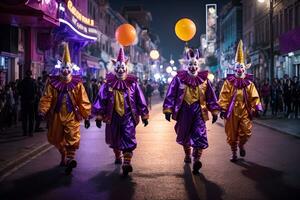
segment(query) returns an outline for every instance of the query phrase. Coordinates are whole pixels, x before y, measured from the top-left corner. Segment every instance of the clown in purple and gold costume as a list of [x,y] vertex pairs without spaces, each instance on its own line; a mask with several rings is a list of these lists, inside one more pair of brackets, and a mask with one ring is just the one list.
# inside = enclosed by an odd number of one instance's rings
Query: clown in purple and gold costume
[[225,119],[225,131],[227,135],[227,141],[231,148],[232,152],[232,156],[230,160],[234,162],[237,160],[237,148],[239,145],[240,156],[244,157],[246,153],[244,146],[247,141],[251,135],[252,126],[252,122],[251,120],[255,112],[262,111],[262,108],[260,100],[259,95],[252,80],[253,80],[253,75],[249,74],[246,74],[246,69],[250,68],[251,64],[245,64],[244,61],[243,44],[241,39],[237,48],[236,56],[235,60],[236,62],[234,66],[230,66],[231,69],[235,71],[235,74],[228,74],[220,93],[219,100],[219,104],[221,107],[221,112],[220,117]]
[[39,107],[39,115],[43,118],[47,115],[49,128],[47,137],[49,142],[55,146],[59,151],[61,155],[61,166],[66,166],[66,173],[70,174],[77,164],[76,160],[74,159],[75,155],[75,151],[79,148],[80,138],[80,122],[81,118],[88,119],[91,112],[91,105],[81,80],[80,76],[72,75],[73,65],[71,62],[69,51],[67,43],[64,43],[64,52],[63,59],[64,61],[60,67],[60,75],[54,75],[50,76],[44,91],[44,93],[40,100]]
[[102,121],[106,123],[105,134],[106,138],[106,142],[113,150],[115,154],[115,164],[122,164],[122,153],[124,159],[122,167],[123,173],[125,175],[132,171],[131,161],[133,154],[133,150],[137,147],[136,134],[136,127],[139,122],[140,115],[145,127],[148,123],[149,113],[143,92],[138,84],[137,79],[134,75],[127,74],[127,66],[128,59],[125,59],[124,51],[121,47],[117,60],[113,60],[115,68],[114,73],[108,73],[106,76],[106,82],[101,87],[99,91],[98,96],[93,105],[93,114],[96,115],[96,124],[100,129]]
[[[176,122],[175,129],[177,136],[176,142],[182,145],[185,152],[185,157],[184,161],[187,163],[191,163],[191,154],[192,154],[194,163],[193,164],[193,172],[197,174],[202,165],[200,161],[202,150],[208,147],[206,124],[206,121],[209,120],[208,111],[212,112],[213,119],[213,123],[216,121],[220,108],[217,102],[217,99],[211,84],[207,77],[209,72],[205,71],[199,72],[199,66],[203,60],[200,56],[198,50],[194,51],[189,49],[186,56],[185,63],[186,70],[179,71],[170,84],[163,104],[163,112],[167,120],[170,121],[171,116]],[[191,152],[193,147],[193,153]]]

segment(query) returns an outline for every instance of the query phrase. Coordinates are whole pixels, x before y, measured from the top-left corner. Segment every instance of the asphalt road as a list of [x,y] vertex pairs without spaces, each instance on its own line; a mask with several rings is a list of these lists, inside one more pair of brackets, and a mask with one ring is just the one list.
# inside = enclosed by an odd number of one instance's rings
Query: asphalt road
[[53,148],[44,154],[34,159],[0,183],[0,199],[27,199],[58,200],[62,199],[83,200],[94,199],[125,200],[129,199],[140,200],[148,200],[170,199],[174,200],[199,199],[204,200],[208,199],[215,200],[223,199],[230,200],[249,199],[253,200],[268,199],[300,199],[300,140],[258,125],[254,126],[253,135],[246,147],[247,153],[246,158],[235,163],[229,162],[230,149],[226,142],[223,124],[221,120],[212,126],[211,121],[207,122],[208,131],[209,147],[203,154],[202,160],[203,166],[199,175],[192,175],[191,166],[183,163],[184,154],[182,148],[175,141],[174,122],[170,123],[164,120],[161,110],[161,103],[152,107],[149,126],[145,127],[139,125],[137,129],[138,146],[134,153],[132,162],[134,171],[128,178],[121,177],[121,167],[115,165],[113,151],[105,144],[104,135],[104,127],[98,129],[93,121],[91,128],[86,130],[82,127],[82,136],[80,149],[77,154],[78,166],[71,176],[65,176],[63,168],[58,167],[59,159],[59,153]]

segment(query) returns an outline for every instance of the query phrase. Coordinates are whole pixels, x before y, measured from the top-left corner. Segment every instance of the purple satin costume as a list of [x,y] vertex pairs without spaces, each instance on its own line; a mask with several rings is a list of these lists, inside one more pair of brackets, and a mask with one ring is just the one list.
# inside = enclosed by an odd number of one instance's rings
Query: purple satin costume
[[[208,120],[208,111],[216,113],[220,110],[215,93],[207,77],[208,74],[207,71],[201,72],[195,77],[190,76],[187,71],[179,71],[177,75],[173,79],[169,86],[163,106],[164,111],[167,110],[172,110],[172,118],[177,121],[175,129],[177,136],[176,142],[184,146],[191,146],[194,148],[199,148],[204,149],[208,147],[207,133],[205,121]],[[192,87],[198,87],[205,82],[206,80],[206,88],[203,95],[204,101],[198,100],[200,101],[195,102],[190,105],[184,101],[185,89],[187,86]]]
[[[135,149],[137,145],[136,138],[135,136],[136,132],[135,128],[139,122],[140,115],[144,119],[148,119],[149,113],[145,99],[141,89],[138,84],[136,77],[132,75],[128,74],[126,80],[120,80],[116,78],[114,74],[110,73],[106,75],[107,80],[101,87],[99,91],[98,96],[94,103],[92,111],[94,115],[99,115],[106,124],[106,130],[105,128],[106,138],[106,142],[111,148],[116,149],[123,151],[131,151]],[[123,91],[124,97],[124,106],[125,114],[121,117],[114,109],[114,97],[113,90],[118,90]]]

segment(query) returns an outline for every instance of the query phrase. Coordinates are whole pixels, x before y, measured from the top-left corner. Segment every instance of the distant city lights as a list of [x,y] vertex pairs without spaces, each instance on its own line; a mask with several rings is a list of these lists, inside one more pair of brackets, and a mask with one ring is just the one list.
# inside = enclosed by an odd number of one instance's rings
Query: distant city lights
[[173,70],[171,66],[168,66],[166,69],[167,74],[168,73],[171,73]]

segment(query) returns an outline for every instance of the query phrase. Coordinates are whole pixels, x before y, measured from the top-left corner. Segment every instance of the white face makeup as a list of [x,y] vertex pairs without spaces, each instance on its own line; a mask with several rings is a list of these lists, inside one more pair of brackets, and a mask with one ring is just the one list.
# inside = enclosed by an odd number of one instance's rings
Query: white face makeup
[[63,64],[60,70],[61,75],[65,77],[69,76],[72,72],[72,69],[71,64]]
[[188,73],[191,75],[196,76],[198,74],[199,68],[199,61],[195,58],[191,58],[188,62],[188,67],[187,65],[188,71]]
[[234,71],[235,71],[235,75],[238,77],[243,77],[245,74],[246,70],[244,64],[236,63]]
[[117,77],[121,79],[122,79],[126,76],[127,72],[127,67],[126,65],[127,61],[125,62],[119,62],[121,61],[114,62],[113,60],[113,62],[115,66],[114,70]]

